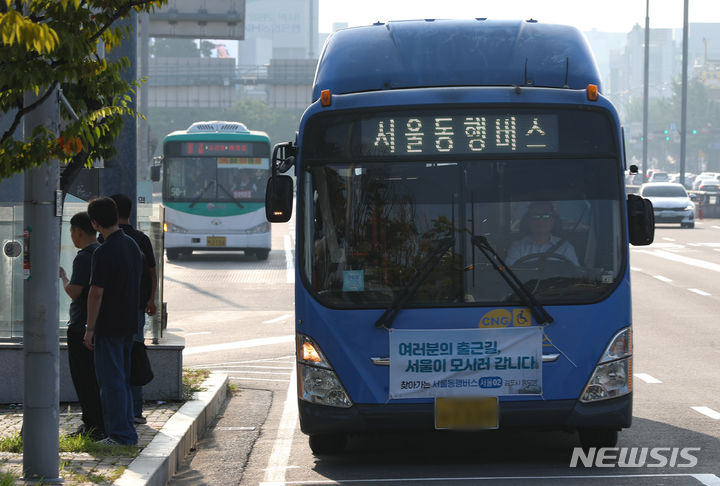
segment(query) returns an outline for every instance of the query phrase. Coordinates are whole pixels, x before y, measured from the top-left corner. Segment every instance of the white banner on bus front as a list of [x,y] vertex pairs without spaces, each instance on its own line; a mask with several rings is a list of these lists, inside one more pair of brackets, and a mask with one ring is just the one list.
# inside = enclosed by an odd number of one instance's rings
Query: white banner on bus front
[[458,396],[538,395],[542,393],[542,342],[543,330],[540,326],[523,328],[432,330],[402,330],[390,329],[390,378],[389,395],[391,399],[424,398]]

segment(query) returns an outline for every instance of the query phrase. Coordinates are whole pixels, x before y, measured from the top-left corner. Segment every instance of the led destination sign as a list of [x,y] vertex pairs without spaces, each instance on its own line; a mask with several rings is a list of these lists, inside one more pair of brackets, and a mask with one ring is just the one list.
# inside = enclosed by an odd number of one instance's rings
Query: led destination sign
[[248,157],[269,157],[269,146],[265,143],[252,141],[224,140],[183,141],[177,140],[170,140],[165,143],[164,152],[166,157],[223,157],[227,158]]
[[245,155],[251,154],[251,145],[247,143],[229,142],[185,142],[181,144],[181,155],[203,155],[207,156],[218,155],[228,155],[232,154]]
[[404,114],[400,116],[390,116],[367,118],[360,121],[361,143],[361,155],[369,156],[388,155],[414,155],[554,152],[558,152],[558,116],[554,114],[489,114],[465,112],[461,114],[454,113],[430,115],[424,113],[420,115]]

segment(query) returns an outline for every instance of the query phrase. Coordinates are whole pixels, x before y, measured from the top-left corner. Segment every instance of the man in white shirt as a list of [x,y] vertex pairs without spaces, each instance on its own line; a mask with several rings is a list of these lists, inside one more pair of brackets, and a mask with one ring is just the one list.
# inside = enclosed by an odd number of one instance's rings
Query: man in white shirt
[[509,249],[505,261],[508,265],[512,265],[523,257],[529,255],[549,252],[556,255],[560,255],[576,265],[578,261],[574,247],[567,241],[553,235],[553,231],[560,221],[551,202],[536,202],[531,204],[521,223],[521,228],[528,232],[526,236],[512,244]]

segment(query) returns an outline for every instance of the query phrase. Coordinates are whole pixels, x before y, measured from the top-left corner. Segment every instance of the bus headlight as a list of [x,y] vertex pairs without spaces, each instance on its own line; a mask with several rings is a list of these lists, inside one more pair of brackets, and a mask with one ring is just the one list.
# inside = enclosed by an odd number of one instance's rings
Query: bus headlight
[[608,399],[626,395],[632,391],[632,328],[625,328],[615,335],[606,349],[597,365],[580,398],[581,402],[586,403]]
[[174,224],[173,223],[165,222],[163,226],[164,232],[181,233],[186,233],[189,231],[188,230],[184,228]]
[[309,337],[299,334],[297,338],[298,384],[298,395],[300,399],[313,403],[329,406],[344,408],[352,407],[352,402],[336,374],[318,346]]

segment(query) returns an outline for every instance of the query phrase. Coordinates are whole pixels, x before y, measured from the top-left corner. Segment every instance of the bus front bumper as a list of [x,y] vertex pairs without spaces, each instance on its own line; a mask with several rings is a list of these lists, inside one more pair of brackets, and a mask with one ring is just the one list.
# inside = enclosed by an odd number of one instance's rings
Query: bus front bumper
[[[592,403],[582,403],[576,400],[531,401],[500,401],[500,428],[548,428],[569,429],[592,428],[620,429],[630,427],[632,419],[632,394],[621,397]],[[374,431],[413,430],[421,431],[434,429],[434,403],[363,405],[356,405],[346,409],[324,406],[298,400],[301,429],[307,435],[338,433],[358,433]]]
[[269,233],[261,234],[224,234],[220,233],[211,235],[186,233],[182,233],[166,232],[164,238],[164,248],[175,248],[187,250],[215,250],[219,251],[228,250],[258,249],[262,248],[271,249],[271,238]]

